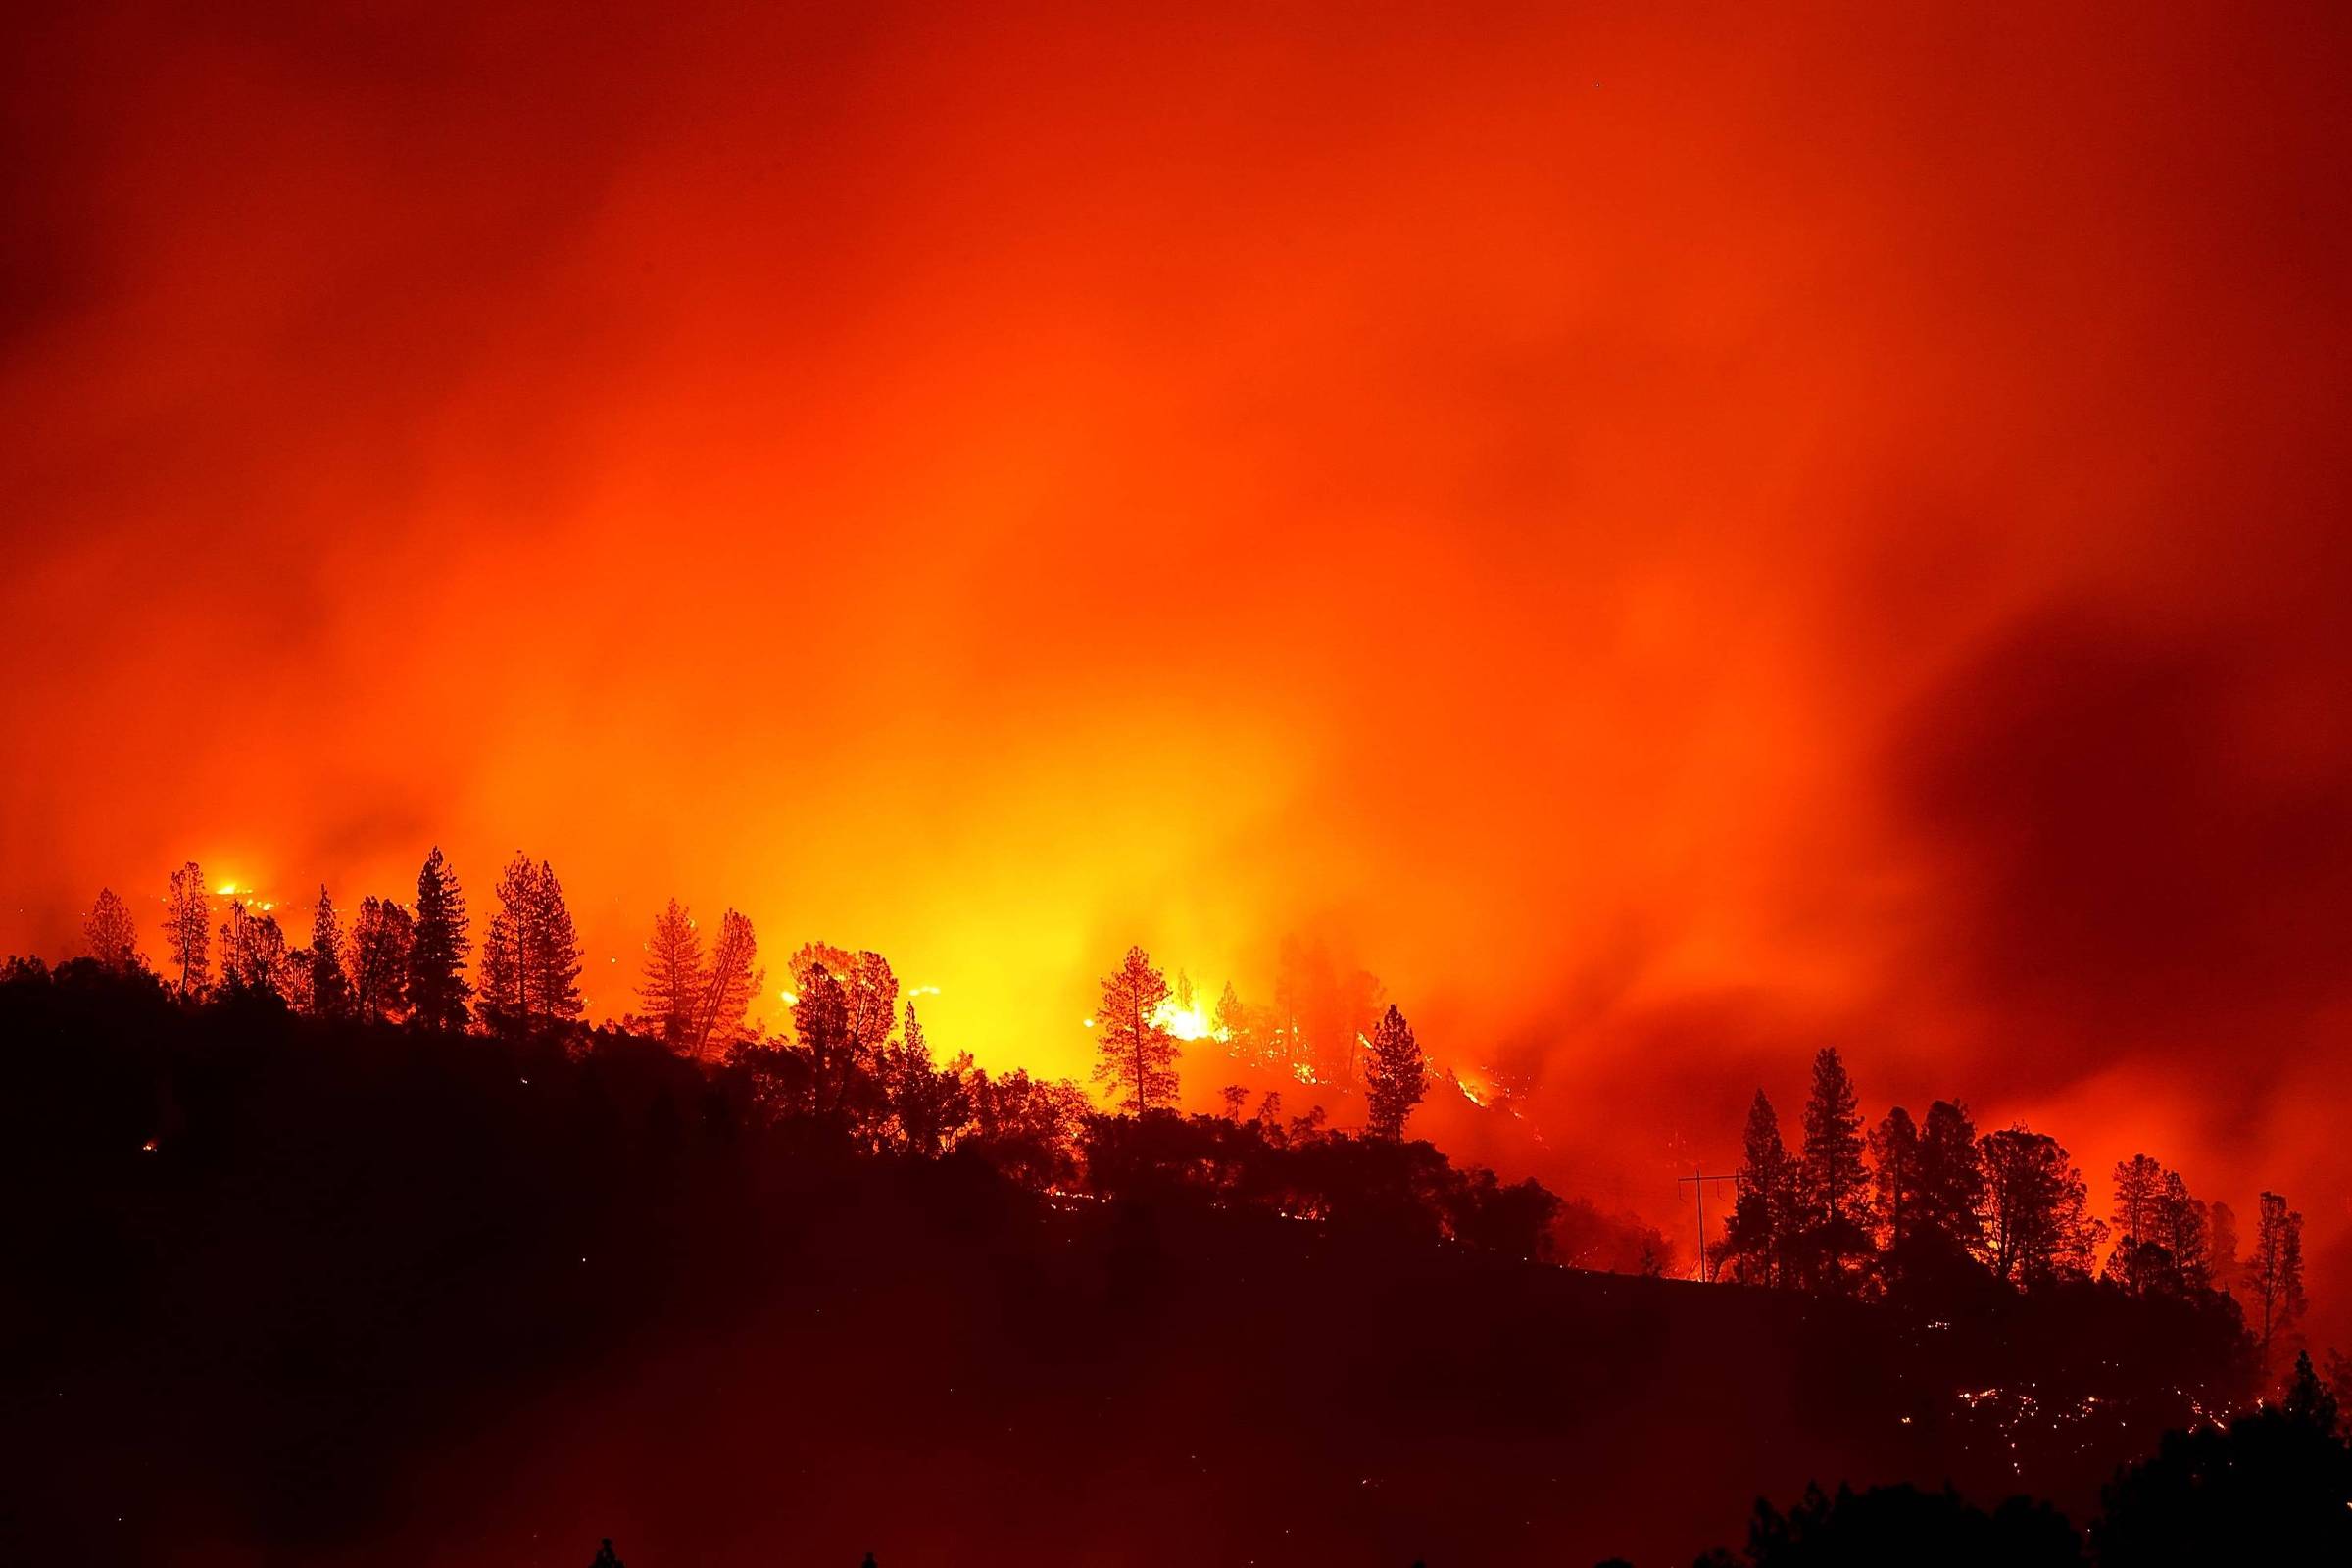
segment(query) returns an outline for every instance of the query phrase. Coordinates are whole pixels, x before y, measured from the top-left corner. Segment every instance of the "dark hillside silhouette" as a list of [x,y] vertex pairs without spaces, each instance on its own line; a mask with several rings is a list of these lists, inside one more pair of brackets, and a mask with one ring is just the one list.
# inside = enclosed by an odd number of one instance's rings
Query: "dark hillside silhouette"
[[[1064,1087],[973,1073],[841,1030],[823,1062],[800,1045],[741,1047],[724,1066],[698,1066],[659,1041],[608,1030],[482,1036],[305,1015],[251,988],[192,1008],[157,980],[79,961],[13,965],[0,983],[0,1241],[23,1265],[0,1327],[24,1347],[4,1385],[8,1472],[24,1483],[0,1556],[67,1561],[530,1562],[545,1540],[628,1539],[640,1563],[811,1559],[888,1520],[903,1560],[1057,1560],[1094,1550],[1156,1564],[1303,1554],[1520,1561],[1543,1542],[1682,1558],[1736,1532],[1749,1495],[1791,1495],[1816,1477],[2048,1494],[2084,1518],[2115,1466],[2243,1378],[2236,1315],[2085,1279],[2022,1296],[1985,1278],[1927,1309],[1544,1267],[1560,1200],[1539,1187],[1453,1166],[1428,1145],[1332,1134],[1313,1116],[1102,1116]],[[1694,1490],[1684,1457],[1703,1427],[1713,1479]],[[942,1093],[965,1132],[935,1157]]]

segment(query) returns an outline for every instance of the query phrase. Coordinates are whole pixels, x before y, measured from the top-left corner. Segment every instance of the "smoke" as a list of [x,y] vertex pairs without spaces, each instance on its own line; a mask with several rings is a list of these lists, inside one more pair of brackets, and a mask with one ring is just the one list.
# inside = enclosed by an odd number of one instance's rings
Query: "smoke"
[[58,8],[6,66],[9,247],[0,278],[0,492],[6,493],[0,947],[58,950],[98,883],[144,896],[183,858],[270,891],[401,892],[439,841],[480,901],[517,846],[556,864],[591,943],[593,1010],[625,1006],[644,928],[666,896],[752,914],[773,958],[811,936],[890,953],[946,1048],[1075,1072],[1094,981],[1128,944],[1263,1001],[1283,936],[1302,933],[1379,976],[1442,1054],[1528,1079],[1543,1144],[1496,1151],[1674,1224],[1673,1170],[1725,1160],[1757,1082],[1791,1100],[1819,1044],[1847,1050],[1870,1102],[1941,1094],[2051,1124],[2094,1176],[2140,1140],[2241,1209],[2258,1184],[2297,1194],[2325,1257],[2352,1231],[2318,1107],[2339,1102],[2347,854],[2344,600],[2345,111],[2315,39],[2338,15],[1642,20],[1239,11],[1076,24],[1045,11],[655,14],[423,4],[400,12]]

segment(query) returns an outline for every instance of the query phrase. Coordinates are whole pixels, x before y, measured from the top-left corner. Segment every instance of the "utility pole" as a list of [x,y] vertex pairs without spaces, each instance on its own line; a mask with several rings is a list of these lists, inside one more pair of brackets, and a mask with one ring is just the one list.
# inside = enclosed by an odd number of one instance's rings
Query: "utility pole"
[[1737,1174],[1705,1174],[1702,1165],[1694,1165],[1693,1175],[1677,1178],[1678,1186],[1688,1184],[1693,1186],[1696,1213],[1697,1235],[1697,1277],[1700,1282],[1708,1282],[1712,1277],[1707,1261],[1706,1237],[1704,1214],[1704,1193],[1709,1182],[1738,1182]]

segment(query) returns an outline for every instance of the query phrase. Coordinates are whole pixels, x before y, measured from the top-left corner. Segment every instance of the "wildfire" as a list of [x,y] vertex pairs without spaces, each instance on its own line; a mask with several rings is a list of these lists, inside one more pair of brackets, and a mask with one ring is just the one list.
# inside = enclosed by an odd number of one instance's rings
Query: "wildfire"
[[1198,1001],[1180,1006],[1174,997],[1163,1000],[1153,1010],[1152,1021],[1179,1040],[1188,1042],[1210,1039],[1222,1042],[1230,1039],[1230,1031],[1215,1025],[1206,1010]]

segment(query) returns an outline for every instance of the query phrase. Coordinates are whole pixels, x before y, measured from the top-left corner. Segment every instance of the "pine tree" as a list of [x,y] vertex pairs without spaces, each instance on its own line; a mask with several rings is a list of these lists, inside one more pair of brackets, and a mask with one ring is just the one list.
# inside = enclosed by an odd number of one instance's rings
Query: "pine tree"
[[457,1031],[466,1027],[471,989],[465,975],[466,960],[471,949],[464,893],[455,875],[447,867],[440,848],[433,847],[419,873],[410,954],[408,993],[412,1021],[424,1028]]
[[1804,1113],[1805,1138],[1799,1171],[1799,1201],[1803,1218],[1798,1246],[1812,1283],[1833,1289],[1846,1286],[1850,1260],[1869,1251],[1869,1186],[1863,1155],[1865,1143],[1856,1095],[1837,1050],[1824,1047],[1815,1058],[1811,1091]]
[[2017,1126],[1984,1135],[1980,1144],[1984,1180],[1983,1257],[1998,1278],[2023,1286],[2037,1286],[2057,1279],[2085,1277],[2105,1226],[2088,1214],[2086,1187],[2064,1148],[2051,1137]]
[[83,922],[83,936],[93,957],[108,970],[120,974],[145,970],[145,959],[138,951],[135,921],[124,901],[110,888],[102,888]]
[[1974,1252],[1981,1242],[1984,1180],[1981,1152],[1974,1124],[1962,1103],[1938,1100],[1933,1102],[1921,1132],[1916,1186],[1916,1235],[1934,1241],[1946,1253]]
[[1789,1283],[1789,1243],[1797,1197],[1795,1164],[1784,1146],[1775,1109],[1760,1088],[1753,1099],[1743,1137],[1743,1156],[1738,1175],[1735,1202],[1720,1250],[1736,1278],[1750,1284],[1775,1285]]
[[2136,1294],[2143,1289],[2140,1252],[2155,1240],[2149,1233],[2164,1187],[2164,1172],[2159,1162],[2142,1152],[2118,1162],[2113,1170],[2114,1192],[2113,1223],[2119,1235],[2108,1268]]
[[1167,1028],[1155,1021],[1154,1013],[1170,993],[1166,980],[1140,947],[1131,947],[1118,970],[1102,982],[1102,1002],[1098,1011],[1098,1061],[1093,1077],[1106,1085],[1129,1112],[1141,1116],[1156,1105],[1171,1107],[1177,1094],[1179,1047]]
[[171,875],[167,899],[166,933],[172,963],[178,971],[177,994],[182,1000],[202,995],[210,980],[211,895],[198,862],[189,861]]
[[351,995],[343,960],[344,942],[340,924],[326,887],[322,883],[315,912],[311,946],[308,953],[310,1010],[319,1017],[338,1018],[349,1015]]
[[349,940],[349,973],[355,1016],[366,1022],[377,1022],[396,1017],[408,1010],[414,925],[405,907],[393,901],[368,895],[361,904]]
[[484,939],[480,986],[482,1013],[494,1028],[521,1039],[540,1039],[579,1016],[584,1006],[576,984],[583,963],[575,930],[552,867],[518,853],[507,866],[494,892],[501,905]]
[[757,939],[750,919],[731,907],[723,913],[705,972],[705,990],[698,1002],[692,1040],[692,1053],[699,1061],[713,1045],[729,1045],[741,1035],[751,1001],[759,992],[765,976],[756,966]]
[[1369,1136],[1393,1142],[1401,1140],[1406,1119],[1426,1093],[1426,1064],[1413,1033],[1397,1006],[1391,1004],[1374,1030],[1366,1069]]
[[1895,1105],[1871,1135],[1873,1208],[1887,1253],[1901,1253],[1914,1239],[1918,1222],[1920,1167],[1920,1134],[1907,1109]]
[[2180,1173],[2167,1171],[2155,1206],[2153,1225],[2156,1240],[2170,1252],[2177,1281],[2184,1291],[2205,1291],[2212,1285],[2207,1205],[2191,1197]]
[[688,909],[673,897],[656,919],[652,933],[645,945],[646,960],[640,993],[649,1016],[660,1024],[664,1042],[674,1051],[690,1050],[695,1044],[695,1030],[708,989],[699,932]]
[[2256,1237],[2245,1265],[2245,1283],[2258,1309],[2259,1343],[2264,1376],[2270,1377],[2274,1344],[2292,1335],[2306,1310],[2301,1241],[2303,1215],[2289,1210],[2284,1196],[2265,1191],[2260,1197]]

